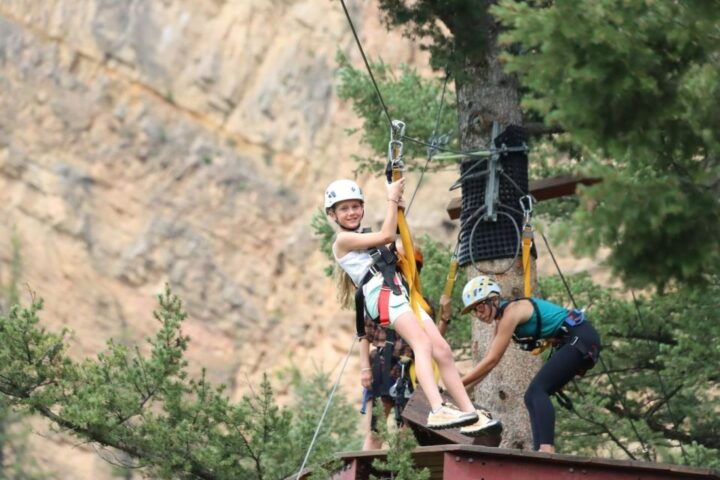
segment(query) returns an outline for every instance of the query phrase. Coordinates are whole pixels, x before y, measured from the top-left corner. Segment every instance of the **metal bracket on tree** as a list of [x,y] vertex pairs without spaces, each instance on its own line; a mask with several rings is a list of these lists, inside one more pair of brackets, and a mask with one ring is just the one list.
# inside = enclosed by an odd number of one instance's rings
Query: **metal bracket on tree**
[[[485,212],[484,219],[495,222],[497,219],[497,206],[499,202],[499,186],[501,167],[499,162],[500,156],[497,150],[494,150],[488,161],[488,168],[486,180],[485,197]],[[494,143],[500,132],[500,126],[497,121],[493,121],[490,146],[494,148]]]

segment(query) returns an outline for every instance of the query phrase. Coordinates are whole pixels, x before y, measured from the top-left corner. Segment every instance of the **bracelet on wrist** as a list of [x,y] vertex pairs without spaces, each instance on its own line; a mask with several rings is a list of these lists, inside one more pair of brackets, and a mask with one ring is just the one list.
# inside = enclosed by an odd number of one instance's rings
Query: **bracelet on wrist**
[[372,370],[372,368],[370,367],[364,367],[366,368],[361,368],[360,371]]

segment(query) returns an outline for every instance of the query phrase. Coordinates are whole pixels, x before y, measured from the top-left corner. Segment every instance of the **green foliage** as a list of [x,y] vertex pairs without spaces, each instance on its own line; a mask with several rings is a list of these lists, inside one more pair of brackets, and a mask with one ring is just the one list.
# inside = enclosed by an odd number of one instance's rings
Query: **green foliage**
[[491,24],[487,15],[488,2],[477,0],[446,0],[442,2],[431,0],[408,1],[404,0],[380,0],[380,7],[386,15],[385,20],[388,27],[401,27],[407,36],[421,39],[420,48],[431,52],[431,65],[436,69],[444,68],[460,73],[467,61],[476,62],[483,60],[488,40],[488,28]]
[[[427,142],[434,130],[442,91],[442,81],[424,79],[407,65],[400,66],[400,76],[396,74],[393,68],[380,61],[371,63],[372,70],[392,118],[404,121],[407,125],[406,135]],[[369,76],[365,71],[354,68],[343,54],[338,53],[336,59],[339,65],[338,75],[340,79],[338,94],[342,100],[352,100],[354,112],[363,120],[361,143],[369,146],[380,158],[369,158],[355,157],[358,167],[357,172],[369,171],[377,174],[384,171],[389,139],[389,126],[380,106]],[[451,139],[456,138],[456,108],[448,85],[436,134],[448,134]],[[404,156],[406,167],[410,170],[418,169],[424,164],[427,153],[424,146],[404,141]],[[438,160],[432,164],[431,170],[448,164]],[[348,132],[355,133],[356,129]]]
[[505,55],[508,69],[518,74],[527,90],[523,105],[541,115],[547,123],[560,124],[568,131],[583,160],[586,172],[605,178],[603,184],[583,190],[594,210],[578,210],[573,233],[585,254],[605,245],[613,249],[607,262],[630,284],[663,286],[674,280],[683,282],[707,280],[706,272],[720,269],[720,210],[718,203],[720,136],[716,106],[720,100],[720,88],[716,80],[720,73],[718,31],[720,24],[717,1],[702,2],[598,0],[560,0],[552,2],[503,0],[492,12],[510,29],[501,38],[517,53]]
[[9,309],[9,307],[18,303],[19,295],[18,288],[22,274],[22,267],[21,244],[20,238],[17,232],[13,231],[11,238],[11,247],[12,251],[9,268],[9,277],[6,285],[0,285],[0,313]]
[[[297,470],[306,452],[326,404],[332,385],[327,373],[319,371],[309,376],[303,376],[298,369],[293,368],[281,374],[281,381],[289,383],[293,390],[294,404],[294,419],[286,438],[287,443],[294,449],[288,457],[288,471]],[[359,450],[362,441],[357,428],[358,415],[357,409],[348,402],[347,398],[336,392],[314,445],[308,464],[317,465],[327,461],[337,452]]]
[[28,449],[26,440],[28,431],[23,425],[23,417],[12,410],[4,399],[0,399],[0,480],[33,480],[46,478],[47,474],[40,470]]
[[[386,460],[375,459],[372,465],[374,470],[384,472],[381,477],[370,474],[371,480],[379,480],[390,477],[394,480],[428,480],[431,472],[426,468],[417,468],[411,454],[418,444],[410,428],[401,428],[391,432],[387,429],[387,422],[378,421],[378,435],[387,446]],[[377,402],[374,413],[377,418],[386,419],[381,402]]]
[[[648,446],[652,460],[715,468],[720,467],[720,419],[717,414],[720,409],[720,376],[716,370],[720,358],[720,347],[711,340],[720,337],[720,325],[714,320],[720,305],[720,280],[716,276],[709,285],[700,287],[683,287],[663,295],[642,296],[635,301],[620,296],[621,292],[595,285],[586,274],[569,278],[572,291],[579,306],[587,308],[588,317],[600,333],[603,343],[602,356],[616,388],[610,383],[610,379],[600,363],[577,383],[581,396],[572,384],[565,389],[572,397],[577,410],[588,422],[563,409],[558,409],[557,437],[560,450],[587,455],[605,456],[608,451],[622,457],[625,450],[639,459],[645,459],[633,427]],[[539,295],[568,305],[568,297],[559,277],[547,277],[540,282]]]
[[[160,308],[154,313],[160,327],[155,337],[148,341],[148,353],[109,341],[107,350],[91,360],[76,363],[66,355],[68,332],[52,333],[41,327],[38,315],[43,303],[37,300],[28,308],[13,307],[8,314],[0,317],[0,391],[2,398],[15,408],[41,414],[66,431],[86,441],[127,453],[137,462],[135,466],[159,478],[244,479],[279,479],[291,474],[300,466],[311,437],[311,425],[317,421],[316,398],[327,394],[326,378],[313,380],[308,386],[296,378],[292,381],[299,393],[296,405],[286,408],[277,407],[269,381],[265,378],[258,392],[245,396],[237,405],[230,402],[222,386],[217,387],[208,383],[204,374],[198,379],[189,378],[183,356],[188,343],[180,328],[186,314],[179,299],[167,290],[159,298]],[[336,405],[312,461],[320,460],[321,456],[351,444],[352,418],[347,402],[336,400]]]
[[[6,399],[0,397],[0,479],[17,480],[30,480],[38,478],[43,478],[47,475],[39,469],[27,448],[27,430],[23,423],[23,416],[12,410]],[[22,277],[22,267],[21,244],[20,237],[14,229],[10,240],[12,251],[10,262],[8,284],[0,286],[0,315],[18,303],[19,297],[18,286]]]
[[[716,272],[720,266],[720,244],[717,237],[720,233],[720,227],[717,209],[712,206],[717,200],[699,201],[692,190],[683,185],[680,178],[648,168],[641,172],[619,171],[608,168],[603,170],[603,182],[593,187],[591,197],[596,203],[588,208],[578,210],[574,218],[578,225],[570,232],[579,240],[576,249],[579,253],[593,253],[605,244],[615,247],[606,262],[621,274],[625,282],[631,286],[654,284],[661,289],[672,279],[687,282],[695,282],[708,279],[707,272]],[[624,195],[617,195],[621,190]]]
[[[720,454],[717,434],[720,378],[715,371],[720,349],[709,340],[720,335],[713,314],[718,308],[720,257],[720,178],[718,121],[720,25],[717,1],[631,0],[501,0],[486,16],[485,2],[454,0],[446,2],[380,0],[389,26],[404,26],[408,34],[432,42],[434,67],[453,63],[457,79],[462,73],[456,59],[478,60],[485,45],[486,25],[502,21],[506,66],[522,80],[526,118],[536,116],[549,125],[561,125],[567,132],[533,148],[533,177],[570,172],[603,178],[602,184],[580,190],[580,198],[539,204],[536,214],[554,219],[572,218],[564,227],[580,253],[594,253],[603,246],[611,250],[608,262],[628,286],[657,286],[655,293],[640,297],[637,305],[623,292],[596,286],[586,276],[571,279],[576,297],[600,332],[605,346],[602,356],[617,388],[599,365],[578,383],[583,395],[573,395],[578,412],[585,420],[561,410],[557,432],[560,449],[584,454],[644,457],[639,436],[653,459],[717,468]],[[539,294],[557,300],[566,298],[559,279],[543,279]],[[444,8],[463,13],[467,6],[476,7],[468,23],[453,23]],[[471,48],[458,47],[460,35],[477,37]],[[430,291],[439,280],[426,282],[426,294]],[[442,21],[449,31],[436,27]]]
[[332,252],[332,246],[335,236],[335,231],[329,220],[327,215],[322,210],[318,209],[312,216],[311,221],[311,228],[315,236],[320,238],[320,251],[327,256],[330,263],[324,269],[325,274],[328,276],[332,276],[335,270],[336,261]]

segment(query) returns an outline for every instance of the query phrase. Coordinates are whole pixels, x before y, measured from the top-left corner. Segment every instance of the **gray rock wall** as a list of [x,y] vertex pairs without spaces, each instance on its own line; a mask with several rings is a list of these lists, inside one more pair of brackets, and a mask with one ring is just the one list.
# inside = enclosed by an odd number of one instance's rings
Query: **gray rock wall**
[[[0,3],[0,225],[0,279],[6,282],[13,234],[20,239],[24,270],[22,294],[30,289],[46,300],[43,321],[51,328],[69,327],[76,333],[71,351],[79,358],[99,352],[109,338],[139,344],[157,328],[151,314],[156,296],[168,282],[183,299],[190,314],[184,329],[192,337],[188,356],[193,372],[206,365],[211,380],[228,383],[237,398],[263,374],[295,364],[301,368],[333,370],[351,342],[352,314],[338,308],[332,282],[323,275],[324,260],[309,229],[310,216],[319,207],[324,186],[338,176],[350,176],[358,138],[349,138],[344,130],[359,122],[335,96],[334,59],[337,48],[359,60],[339,4],[312,0],[162,0],[57,0],[35,1],[5,0]],[[31,436],[41,464],[58,479],[109,479],[109,468],[89,446],[76,446],[61,435],[50,434],[39,419],[34,428],[44,436]],[[418,56],[413,45],[382,28],[379,15],[371,1],[354,2],[353,13],[370,53],[391,61],[412,61]],[[439,231],[445,199],[418,196],[416,209],[432,204],[428,217],[415,214],[418,226]],[[353,396],[357,391],[356,368],[352,363],[343,383]],[[368,186],[371,202],[384,199],[384,187],[377,182]],[[379,222],[378,212],[368,211],[369,224]]]

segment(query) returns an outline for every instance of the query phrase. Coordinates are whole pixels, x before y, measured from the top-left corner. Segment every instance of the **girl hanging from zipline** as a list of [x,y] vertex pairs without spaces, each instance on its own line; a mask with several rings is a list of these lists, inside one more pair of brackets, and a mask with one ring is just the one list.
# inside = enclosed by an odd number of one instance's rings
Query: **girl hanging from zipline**
[[554,350],[549,359],[533,378],[524,396],[524,401],[529,413],[535,451],[554,452],[555,412],[549,396],[558,391],[576,375],[582,375],[594,366],[598,360],[601,348],[599,335],[581,310],[571,310],[539,298],[522,298],[508,301],[502,299],[500,286],[489,277],[481,275],[470,280],[463,289],[462,298],[464,305],[463,313],[470,313],[485,324],[494,324],[494,334],[483,359],[468,373],[462,378],[463,384],[469,388],[481,382],[501,360],[512,339],[524,350],[531,351],[554,344]]
[[[359,186],[351,180],[338,180],[330,184],[325,192],[324,203],[326,213],[341,228],[332,246],[333,255],[344,273],[341,277],[340,288],[340,299],[346,304],[351,303],[351,297],[355,297],[358,336],[363,336],[365,311],[374,319],[378,319],[383,327],[393,329],[409,344],[414,353],[417,379],[432,407],[427,420],[427,428],[438,429],[465,427],[461,431],[469,436],[497,423],[477,413],[467,394],[454,363],[452,351],[429,316],[421,309],[421,324],[416,317],[408,301],[408,293],[395,266],[397,259],[392,248],[396,239],[398,208],[404,208],[403,200],[404,180],[400,180],[387,185],[387,211],[380,232],[361,233],[361,224],[364,214],[364,196]],[[459,409],[443,403],[433,372],[433,359],[437,364],[441,378]],[[361,369],[371,369],[370,365],[361,365]]]

